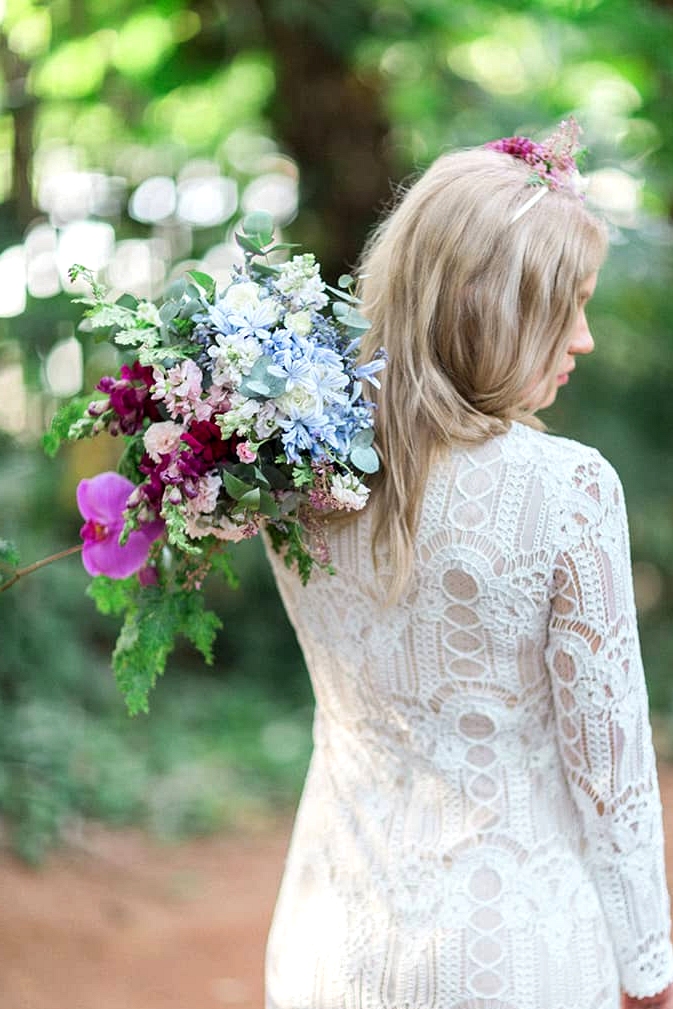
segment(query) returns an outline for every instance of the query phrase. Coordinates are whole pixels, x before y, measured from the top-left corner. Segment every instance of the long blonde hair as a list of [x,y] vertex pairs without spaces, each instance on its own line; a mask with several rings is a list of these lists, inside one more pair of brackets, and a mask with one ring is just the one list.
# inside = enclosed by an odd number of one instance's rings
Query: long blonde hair
[[481,441],[507,430],[514,419],[544,429],[525,400],[533,376],[555,376],[578,311],[580,283],[600,266],[606,250],[605,227],[591,215],[578,196],[562,190],[549,192],[513,223],[511,218],[531,195],[529,166],[507,154],[478,148],[441,156],[410,189],[369,239],[359,264],[361,308],[371,323],[362,345],[361,360],[369,360],[382,345],[388,354],[387,368],[381,373],[381,390],[372,389],[372,399],[377,403],[376,442],[382,465],[372,490],[374,557],[382,547],[387,553],[391,578],[385,589],[389,602],[398,598],[408,581],[412,565],[415,532],[429,467],[437,450]]

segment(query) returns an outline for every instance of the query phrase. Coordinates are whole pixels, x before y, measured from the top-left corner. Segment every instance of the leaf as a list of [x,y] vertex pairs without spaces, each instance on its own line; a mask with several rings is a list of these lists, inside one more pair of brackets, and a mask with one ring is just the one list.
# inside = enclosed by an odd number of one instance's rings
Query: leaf
[[378,456],[374,449],[370,447],[357,447],[350,452],[350,460],[353,465],[362,472],[369,474],[377,472],[379,468],[379,461]]
[[159,317],[163,323],[168,323],[178,316],[180,312],[180,305],[177,301],[171,300],[166,300],[159,310]]
[[238,503],[248,509],[258,510],[260,506],[261,492],[259,487],[255,487],[248,490],[238,498]]
[[354,305],[361,304],[361,300],[355,296],[333,287],[325,283],[325,288],[333,294],[337,296],[342,302]]
[[135,598],[139,590],[138,578],[132,577],[125,579],[112,579],[106,576],[100,575],[93,578],[86,591],[93,600],[98,611],[105,615],[118,615],[135,603]]
[[[352,307],[347,307],[345,313],[334,313],[341,323],[349,328],[357,331],[370,329],[371,325],[370,321]],[[333,307],[336,310],[340,303],[335,303]]]
[[252,489],[249,484],[241,480],[232,473],[225,469],[222,474],[222,479],[228,494],[235,500],[239,500],[248,492]]
[[245,377],[239,386],[238,393],[255,398],[275,398],[281,395],[286,390],[287,379],[271,374],[269,369],[273,366],[271,359],[265,355],[261,355],[255,362],[248,376]]
[[246,214],[242,222],[242,226],[244,234],[258,238],[264,246],[268,245],[273,239],[274,227],[273,219],[269,213],[264,211],[257,211]]
[[9,568],[14,569],[18,567],[20,562],[20,558],[18,550],[16,546],[13,542],[4,539],[0,539],[0,564]]
[[184,277],[179,277],[169,285],[164,294],[165,301],[180,301],[184,295],[187,287],[187,282]]
[[42,444],[45,453],[51,457],[55,456],[62,442],[67,440],[71,426],[87,415],[88,407],[91,401],[89,398],[77,397],[61,405],[57,410],[51,422],[49,430],[43,435]]
[[216,289],[216,282],[211,276],[203,272],[196,270],[189,270],[188,274],[199,286],[203,291],[207,300],[211,302],[214,298]]
[[265,515],[274,518],[280,516],[280,510],[278,504],[273,496],[265,490],[260,490],[259,510]]
[[158,676],[163,674],[168,656],[174,649],[177,636],[182,634],[195,645],[207,663],[212,663],[213,657],[212,649],[217,629],[222,626],[218,616],[204,608],[203,593],[190,591],[170,593],[154,587],[148,587],[137,591],[128,609],[113,655],[113,666],[117,682],[124,696],[129,714],[149,711],[148,696]]
[[245,236],[235,232],[235,239],[238,245],[246,251],[254,255],[259,255],[262,251],[262,246],[257,242],[255,242]]
[[348,289],[354,284],[354,280],[352,276],[348,274],[343,274],[339,276],[337,283],[339,288],[344,288]]
[[87,322],[89,327],[96,328],[109,328],[113,326],[119,326],[124,329],[128,328],[132,328],[135,321],[135,313],[129,309],[121,306],[104,303],[93,308],[87,316]]
[[365,448],[369,447],[373,444],[375,432],[372,427],[360,429],[351,440],[351,450],[355,448]]

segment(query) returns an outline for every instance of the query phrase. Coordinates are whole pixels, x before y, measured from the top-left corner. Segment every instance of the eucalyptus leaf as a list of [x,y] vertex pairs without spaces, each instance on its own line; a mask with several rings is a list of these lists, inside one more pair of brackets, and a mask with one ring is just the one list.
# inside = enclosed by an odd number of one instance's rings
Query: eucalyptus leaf
[[379,467],[379,460],[377,454],[373,448],[369,447],[355,447],[350,454],[350,460],[354,467],[365,473],[374,473],[378,471]]
[[264,211],[257,211],[246,214],[242,222],[242,227],[245,235],[258,237],[264,246],[268,244],[273,240],[274,224],[273,219],[269,213]]
[[339,288],[350,288],[354,284],[354,280],[352,276],[348,274],[343,274],[339,276],[337,283]]
[[374,428],[364,428],[357,432],[353,437],[351,441],[351,450],[355,448],[368,448],[373,444],[374,438]]
[[239,393],[256,398],[275,398],[281,395],[285,391],[287,383],[286,379],[270,373],[269,369],[273,366],[271,359],[265,355],[261,355],[255,362],[248,376],[244,378],[239,387]]
[[163,323],[167,323],[176,318],[180,311],[180,305],[175,301],[171,299],[166,301],[159,309],[159,316],[162,322]]
[[182,305],[181,304],[179,316],[183,319],[188,319],[198,312],[203,311],[204,307],[200,300],[194,298]]
[[183,297],[188,283],[184,277],[180,277],[171,283],[165,292],[165,300],[168,301],[173,300],[178,301]]
[[347,303],[353,305],[361,304],[361,300],[355,296],[333,287],[325,283],[325,288],[340,299],[341,302]]

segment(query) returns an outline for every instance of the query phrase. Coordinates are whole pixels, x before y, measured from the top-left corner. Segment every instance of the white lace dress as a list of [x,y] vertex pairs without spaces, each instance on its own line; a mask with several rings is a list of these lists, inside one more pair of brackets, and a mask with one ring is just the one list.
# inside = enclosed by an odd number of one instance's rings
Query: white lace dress
[[336,576],[318,573],[305,588],[270,550],[276,578],[305,655],[316,695],[315,745],[269,940],[267,955],[267,1009],[618,1009],[620,987],[637,996],[657,993],[673,979],[660,804],[634,608],[627,525],[621,486],[615,471],[596,450],[516,424],[507,433],[474,448],[457,450],[434,468],[427,486],[418,536],[413,586],[397,607],[385,610],[375,604],[368,512],[330,534]]

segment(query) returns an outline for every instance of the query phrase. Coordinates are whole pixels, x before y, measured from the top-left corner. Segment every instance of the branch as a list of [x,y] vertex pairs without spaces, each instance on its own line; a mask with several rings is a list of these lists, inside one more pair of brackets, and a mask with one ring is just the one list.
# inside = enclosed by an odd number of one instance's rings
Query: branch
[[17,582],[20,578],[33,572],[49,564],[81,551],[84,543],[82,543],[63,550],[17,570],[9,580],[0,585],[0,593],[8,589]]

